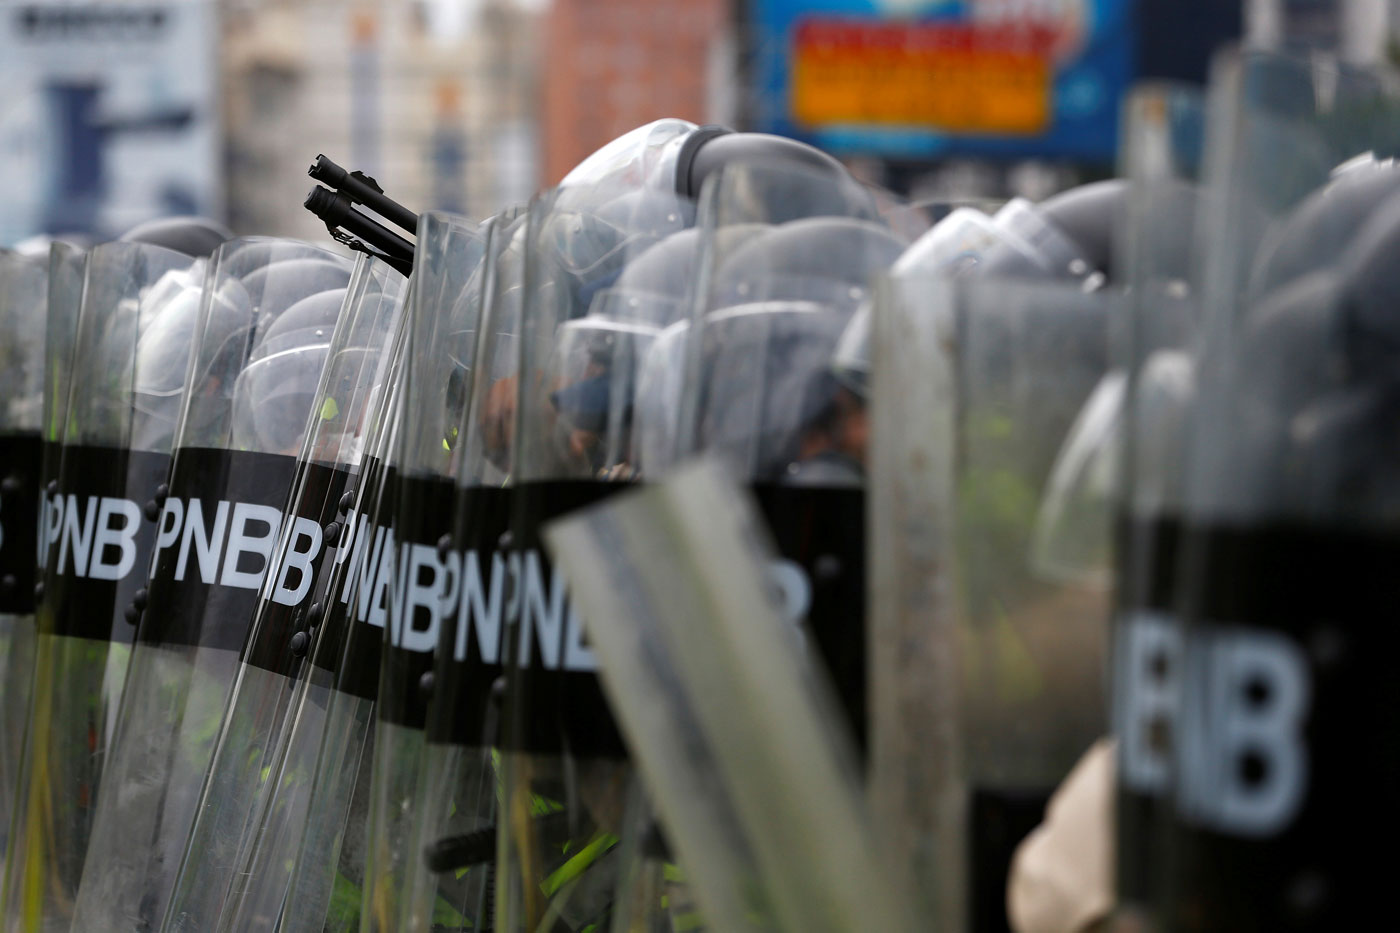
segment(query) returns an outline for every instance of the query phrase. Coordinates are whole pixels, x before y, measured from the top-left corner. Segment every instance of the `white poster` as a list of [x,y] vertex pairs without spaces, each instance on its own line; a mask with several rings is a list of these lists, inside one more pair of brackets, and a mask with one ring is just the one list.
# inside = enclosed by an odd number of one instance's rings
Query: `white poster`
[[213,0],[0,0],[0,179],[0,247],[37,233],[85,233],[108,239],[149,217],[176,214],[222,215],[219,150],[217,11]]

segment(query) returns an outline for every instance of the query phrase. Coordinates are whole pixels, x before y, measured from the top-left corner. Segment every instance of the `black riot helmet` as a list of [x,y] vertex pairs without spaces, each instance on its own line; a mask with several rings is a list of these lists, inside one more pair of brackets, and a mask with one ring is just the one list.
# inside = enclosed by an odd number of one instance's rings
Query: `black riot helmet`
[[715,272],[714,307],[767,299],[812,300],[853,312],[867,292],[870,275],[890,266],[908,245],[887,227],[868,220],[848,217],[824,216],[791,221],[769,228],[730,253]]
[[207,257],[224,242],[233,238],[233,233],[221,224],[207,218],[192,216],[181,216],[154,219],[144,222],[129,230],[118,239],[122,241],[146,243],[177,251],[195,258]]
[[801,166],[810,171],[830,174],[834,177],[845,176],[845,169],[834,157],[808,144],[789,138],[763,133],[735,132],[723,126],[709,125],[697,128],[686,140],[678,154],[675,179],[677,191],[690,198],[698,197],[705,180],[725,166],[747,162],[775,163],[783,162]]
[[1337,167],[1329,183],[1311,194],[1276,224],[1266,235],[1254,263],[1250,285],[1251,295],[1260,296],[1288,282],[1324,268],[1341,258],[1370,218],[1400,190],[1400,170],[1392,160],[1379,161],[1366,156]]
[[703,322],[696,399],[696,444],[699,449],[717,451],[753,482],[801,483],[831,486],[860,485],[864,451],[843,443],[841,400],[847,395],[830,373],[829,360],[849,314],[817,302],[776,300],[736,306],[715,312]]
[[1113,279],[1112,251],[1115,229],[1126,208],[1129,186],[1125,179],[1112,179],[1075,187],[1039,203],[1040,212],[1066,235],[1079,249],[1080,258],[1091,268]]
[[[1109,180],[1072,189],[1036,205],[1019,198],[1008,202],[991,219],[971,208],[954,210],[917,240],[892,264],[896,274],[939,273],[964,277],[1080,282],[1085,291],[1100,288],[1112,266],[1113,231],[1126,206],[1127,185],[1121,180]],[[832,363],[833,371],[843,383],[863,396],[869,391],[871,311],[868,302],[859,309],[841,340]],[[1183,210],[1193,210],[1195,201],[1187,199]]]

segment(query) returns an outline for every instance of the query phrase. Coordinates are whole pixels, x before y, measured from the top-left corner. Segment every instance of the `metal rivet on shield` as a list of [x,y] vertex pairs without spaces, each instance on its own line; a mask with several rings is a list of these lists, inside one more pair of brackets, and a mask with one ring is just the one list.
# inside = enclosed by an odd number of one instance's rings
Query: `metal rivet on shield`
[[17,581],[14,575],[6,574],[0,580],[0,592],[7,596],[13,593],[17,585]]
[[132,605],[140,611],[144,611],[148,602],[148,594],[146,589],[142,588],[133,593]]
[[124,617],[127,622],[132,625],[137,625],[141,616],[141,612],[133,605],[127,607],[124,611]]
[[167,484],[161,483],[156,489],[154,495],[154,499],[162,508],[169,494],[169,488]]
[[503,676],[498,676],[493,681],[491,686],[490,695],[492,702],[498,704],[503,701],[507,688],[506,678]]
[[513,540],[511,532],[508,530],[503,532],[498,539],[498,549],[505,550],[510,548]]
[[319,623],[323,612],[323,608],[321,602],[314,602],[308,609],[305,616],[305,621],[309,626],[313,626]]
[[339,501],[339,511],[347,514],[354,504],[354,492],[345,492]]
[[44,584],[41,582],[37,582],[34,587],[34,596],[36,600],[42,600],[44,593]]
[[432,696],[434,685],[434,677],[432,671],[427,671],[420,677],[418,685],[420,693],[425,699]]
[[48,495],[52,496],[57,494],[59,489],[59,484],[57,480],[52,480],[47,484],[46,489]]
[[334,545],[338,540],[341,528],[340,524],[336,522],[329,522],[323,529],[323,536],[325,544],[328,546]]
[[147,501],[143,508],[143,513],[148,520],[154,522],[159,518],[161,507],[154,499]]
[[444,533],[438,540],[436,546],[439,559],[445,561],[452,549],[453,545],[452,535],[449,533]]
[[7,494],[12,494],[18,492],[22,485],[20,478],[12,475],[5,477],[3,481],[0,481],[0,493]]
[[309,642],[309,637],[306,632],[298,632],[294,633],[290,641],[290,649],[293,655],[299,657],[304,656],[307,650]]

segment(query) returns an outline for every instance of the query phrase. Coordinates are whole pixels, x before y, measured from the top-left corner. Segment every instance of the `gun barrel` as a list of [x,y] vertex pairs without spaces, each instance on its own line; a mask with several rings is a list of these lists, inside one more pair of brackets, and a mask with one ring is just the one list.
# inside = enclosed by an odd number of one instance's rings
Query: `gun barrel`
[[413,212],[389,198],[377,189],[335,163],[323,154],[319,154],[308,172],[311,177],[344,194],[356,203],[363,205],[410,233],[416,233],[418,218]]
[[342,228],[382,252],[391,264],[406,275],[411,272],[414,255],[414,246],[407,240],[368,217],[355,210],[351,198],[342,192],[335,192],[317,185],[309,193],[304,203],[305,207],[332,228]]

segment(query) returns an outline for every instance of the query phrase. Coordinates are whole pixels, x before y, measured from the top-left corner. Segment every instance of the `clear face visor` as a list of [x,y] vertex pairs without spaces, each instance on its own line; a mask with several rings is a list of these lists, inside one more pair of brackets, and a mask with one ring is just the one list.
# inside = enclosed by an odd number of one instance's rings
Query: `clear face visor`
[[804,302],[771,302],[736,307],[711,314],[703,323],[698,378],[695,388],[695,449],[721,453],[754,482],[801,482],[812,473],[844,477],[841,486],[859,482],[864,470],[866,421],[864,404],[836,381],[830,373],[830,359],[848,316],[828,306]]
[[521,478],[624,478],[631,474],[631,405],[636,373],[647,346],[661,328],[686,311],[681,297],[622,287],[626,271],[691,222],[693,209],[671,191],[633,190],[593,211],[580,212],[573,207],[574,190],[563,187],[542,194],[531,207],[527,229],[531,272],[526,283],[522,355],[531,377],[521,381],[520,411],[515,424],[520,434]]
[[[300,420],[299,431],[307,427],[317,384],[346,301],[354,263],[301,241],[252,238],[227,242],[215,253],[202,308],[200,338],[180,441],[183,446],[222,447],[294,455],[300,452],[302,437],[286,425]],[[367,286],[378,289],[377,280]]]
[[654,326],[592,316],[562,325],[545,390],[553,425],[550,433],[561,474],[589,478],[611,470],[633,471],[630,459],[637,376],[641,362],[660,330]]
[[153,289],[163,307],[161,311],[144,330],[138,342],[133,403],[142,434],[154,432],[173,434],[178,423],[185,394],[189,357],[200,323],[201,283],[193,268],[190,273],[181,272],[168,274],[165,280],[181,280],[182,286]]
[[267,355],[251,363],[239,373],[233,392],[231,442],[234,449],[253,450],[295,456],[301,452],[303,438],[314,403],[321,373],[329,354],[329,342],[300,346]]
[[99,245],[88,255],[71,372],[82,375],[73,381],[70,412],[65,431],[65,444],[101,444],[169,453],[173,442],[200,303],[197,297],[203,273],[203,263],[171,250],[144,244],[117,242]]

